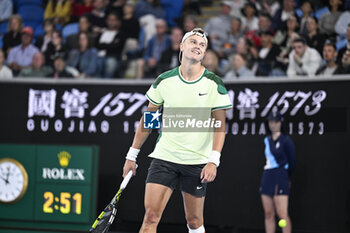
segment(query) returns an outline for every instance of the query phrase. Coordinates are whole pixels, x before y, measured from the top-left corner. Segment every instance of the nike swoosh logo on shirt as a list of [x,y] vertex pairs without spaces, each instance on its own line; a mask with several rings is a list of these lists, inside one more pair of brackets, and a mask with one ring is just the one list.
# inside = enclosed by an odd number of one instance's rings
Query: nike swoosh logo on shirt
[[203,96],[209,94],[207,93],[199,93],[199,96]]

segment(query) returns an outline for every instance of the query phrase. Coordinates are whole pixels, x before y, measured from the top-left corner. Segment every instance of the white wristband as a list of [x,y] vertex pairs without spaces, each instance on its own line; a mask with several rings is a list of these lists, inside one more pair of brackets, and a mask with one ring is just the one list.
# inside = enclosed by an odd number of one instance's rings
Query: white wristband
[[140,149],[136,149],[131,147],[130,148],[127,154],[126,159],[129,160],[136,162],[137,157],[140,151]]
[[210,155],[208,159],[208,162],[214,163],[218,168],[220,163],[220,159],[221,153],[217,151],[215,151],[213,150]]

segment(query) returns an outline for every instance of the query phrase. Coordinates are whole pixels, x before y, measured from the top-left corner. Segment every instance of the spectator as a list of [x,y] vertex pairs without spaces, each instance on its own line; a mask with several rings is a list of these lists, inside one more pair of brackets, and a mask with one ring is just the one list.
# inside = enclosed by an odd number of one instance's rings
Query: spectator
[[9,20],[13,12],[13,4],[11,0],[3,0],[1,1],[0,2],[0,23],[1,23],[5,22]]
[[285,31],[279,30],[276,34],[274,38],[273,42],[280,47],[281,51],[277,58],[276,59],[276,63],[270,76],[279,76],[277,77],[285,76],[289,61],[288,58],[289,53],[292,51],[292,41],[295,39],[300,37],[298,33],[297,34],[299,24],[296,15],[291,15],[287,21],[287,30]]
[[91,26],[88,18],[85,14],[85,16],[81,16],[79,19],[79,32],[69,35],[70,36],[66,37],[65,48],[66,46],[67,51],[69,51],[73,49],[78,49],[79,33],[80,32],[85,32],[89,34],[91,31]]
[[126,3],[130,4],[134,4],[134,1],[130,0],[109,0],[106,9],[106,14],[113,12],[117,13],[118,17],[121,18],[123,17],[123,10],[124,6]]
[[44,54],[45,55],[46,65],[53,67],[53,65],[55,57],[59,56],[66,57],[66,50],[63,44],[63,39],[62,35],[60,31],[55,30],[53,33],[52,37],[52,41],[49,43],[48,48]]
[[343,73],[346,74],[350,74],[350,50],[346,50],[344,54],[343,53],[342,61],[343,69],[344,67]]
[[329,4],[330,12],[323,14],[319,20],[319,28],[320,32],[329,36],[334,36],[336,35],[335,28],[336,23],[342,13],[342,1],[340,0],[329,0]]
[[269,76],[272,70],[272,69],[276,63],[276,57],[280,54],[281,50],[280,49],[277,45],[273,44],[273,34],[271,30],[267,30],[269,31],[261,32],[261,46],[258,51],[258,56],[256,57],[257,63],[257,67],[256,76]]
[[262,46],[261,45],[261,40],[260,36],[261,32],[268,31],[266,30],[271,30],[272,20],[271,16],[269,14],[265,13],[260,13],[258,19],[258,29],[256,30],[251,30],[246,32],[245,35],[248,38],[253,41],[256,47]]
[[47,49],[48,45],[51,41],[52,39],[52,35],[55,28],[54,23],[52,19],[45,19],[44,22],[44,35],[39,36],[36,40],[35,45],[43,54]]
[[185,33],[193,30],[193,29],[198,27],[198,21],[194,15],[186,15],[183,22],[183,32],[185,32]]
[[105,4],[104,0],[94,0],[94,9],[90,12],[92,13],[87,14],[87,16],[91,25],[93,36],[94,37],[95,37],[103,31],[106,27],[106,15],[104,10],[105,8]]
[[204,30],[208,33],[211,43],[211,45],[214,50],[220,47],[220,44],[223,44],[225,39],[230,31],[231,19],[230,14],[229,16],[231,9],[231,2],[229,1],[222,1],[221,4],[221,13],[219,16],[213,17],[209,20],[205,26]]
[[219,71],[219,59],[215,52],[211,50],[207,50],[202,62],[202,65],[208,70],[212,72],[214,72],[220,76],[221,76],[220,72]]
[[291,14],[286,23],[286,27],[287,26],[285,30],[278,30],[275,35],[273,41],[274,43],[282,48],[282,50],[286,50],[289,54],[289,51],[291,39],[293,34],[297,33],[299,28],[299,22],[297,17],[294,13],[292,16]]
[[168,26],[171,27],[178,26],[177,20],[181,17],[183,6],[184,5],[183,1],[165,0],[161,0],[161,5],[164,10],[165,14],[165,19],[167,23]]
[[347,28],[350,23],[350,12],[348,9],[347,11],[343,12],[339,17],[335,25],[335,32],[339,35],[341,39],[346,37]]
[[322,64],[318,69],[316,72],[316,75],[326,76],[330,76],[334,74],[341,74],[343,73],[343,69],[341,65],[339,65],[335,62],[336,60],[337,54],[336,45],[330,41],[328,39],[324,45],[323,52],[323,59],[325,60],[326,64]]
[[[255,58],[257,53],[257,50],[252,41],[247,38],[243,37],[241,37],[236,44],[235,53],[237,53],[245,55],[247,62],[247,67],[252,70],[255,69],[256,69],[256,62]],[[229,58],[229,64],[233,64],[233,57],[232,54]],[[224,73],[226,73],[227,67],[225,70],[224,68]],[[252,55],[254,54],[255,56]]]
[[321,64],[322,63],[322,59],[320,55],[317,51],[316,49],[308,47],[304,38],[296,38],[292,43],[293,49],[291,53],[289,55],[289,63],[288,67],[287,72],[288,77],[293,77],[297,75],[310,76],[316,75],[315,74],[318,68]]
[[163,51],[164,51],[171,46],[171,41],[170,37],[166,34],[167,30],[167,26],[165,20],[161,19],[157,19],[156,28],[157,33],[149,42],[146,49],[143,59],[138,59],[137,78],[139,79],[144,77],[144,76],[153,78],[155,75],[159,59]]
[[69,0],[49,0],[49,1],[45,9],[44,16],[45,19],[53,19],[55,24],[62,26],[69,22],[71,13],[71,1]]
[[72,7],[71,22],[76,22],[80,20],[78,19],[82,16],[92,12],[93,8],[93,0],[73,0],[72,3]]
[[158,74],[162,73],[166,71],[174,68],[180,65],[179,59],[180,45],[183,36],[183,32],[180,28],[176,27],[174,27],[171,31],[171,46],[163,52],[161,57],[159,61],[159,65],[157,66]]
[[257,10],[255,4],[251,2],[247,2],[244,6],[243,11],[242,9],[243,14],[242,21],[242,27],[244,31],[251,31],[258,30],[258,23]]
[[99,35],[96,39],[96,47],[98,50],[99,61],[100,71],[100,76],[106,78],[110,78],[115,77],[116,73],[120,67],[121,63],[121,57],[122,53],[126,40],[126,35],[120,30],[121,22],[116,13],[110,12],[107,17],[107,29]]
[[79,34],[79,38],[78,49],[75,49],[69,52],[68,58],[66,63],[67,65],[75,68],[80,72],[79,77],[83,78],[88,77],[95,77],[98,71],[97,60],[97,52],[96,48],[93,48],[92,44],[92,40],[86,32],[80,32]]
[[71,74],[66,68],[66,65],[64,57],[57,55],[54,59],[54,71],[47,77],[52,77],[56,79],[59,78],[73,78],[72,72]]
[[230,14],[231,18],[232,17],[242,18],[243,17],[242,10],[247,1],[245,0],[234,0],[230,2],[231,9]]
[[220,46],[216,51],[217,55],[218,53],[219,58],[227,59],[229,55],[234,53],[235,52],[235,48],[239,38],[240,38],[243,36],[244,36],[241,25],[241,20],[238,18],[233,18],[231,22],[231,30],[230,32],[227,36],[226,42],[220,45]]
[[38,52],[34,54],[32,65],[29,67],[22,70],[19,75],[21,77],[46,77],[50,74],[52,73],[52,68],[44,65],[45,63],[44,55],[40,52]]
[[308,46],[316,49],[319,53],[320,54],[322,54],[324,41],[325,41],[325,36],[319,32],[318,28],[317,19],[314,17],[309,17],[307,20],[307,28],[308,34],[305,36],[306,40]]
[[305,0],[302,4],[301,6],[302,16],[300,20],[300,23],[299,34],[303,35],[307,35],[308,33],[307,26],[306,28],[307,23],[307,19],[314,16],[313,11],[314,11],[313,6],[312,6],[310,1],[309,0]]
[[11,69],[10,69],[4,64],[5,62],[5,53],[0,48],[0,79],[11,79],[13,76]]
[[7,61],[8,66],[10,67],[15,75],[15,76],[24,68],[29,67],[32,63],[34,55],[34,54],[38,52],[38,48],[34,46],[31,42],[32,42],[33,34],[33,29],[30,27],[24,27],[21,32],[21,44],[11,49],[8,56]]
[[341,48],[338,52],[337,60],[337,64],[341,64],[343,56],[347,50],[350,50],[350,23],[347,28],[346,34],[347,44],[344,48]]
[[135,7],[135,11],[134,13],[136,18],[140,18],[147,15],[153,15],[154,17],[159,19],[160,18],[165,19],[165,12],[163,8],[162,8],[160,4],[160,0],[139,0]]
[[139,0],[135,7],[134,15],[139,21],[144,33],[144,42],[143,47],[147,47],[148,44],[152,37],[156,35],[156,23],[157,19],[165,19],[165,13],[163,9],[160,5],[160,0]]
[[11,16],[9,20],[8,31],[4,34],[3,43],[3,50],[6,56],[7,56],[10,50],[11,49],[16,46],[20,44],[21,44],[21,32],[23,25],[21,16],[17,14],[15,14]]
[[256,0],[250,0],[250,2],[254,3],[258,11],[258,12],[263,13],[269,14],[271,18],[275,14],[280,7],[280,5],[279,1],[271,0],[266,0],[262,1]]
[[126,2],[123,8],[123,14],[121,22],[121,26],[120,30],[124,32],[126,34],[127,38],[131,38],[137,40],[138,42],[140,31],[140,26],[139,22],[134,15],[134,5],[132,2],[128,1],[129,2]]
[[184,0],[183,3],[183,11],[182,9],[183,15],[187,15],[191,14],[200,15],[202,14],[200,2],[200,0]]
[[224,77],[225,80],[242,79],[250,79],[255,77],[255,76],[252,70],[250,70],[247,66],[247,56],[243,54],[237,53],[236,52],[233,56],[233,67]]
[[283,0],[283,3],[282,8],[279,9],[273,17],[272,23],[272,29],[275,31],[282,30],[286,28],[286,22],[289,17],[294,14],[294,9],[296,5],[296,4],[295,0]]

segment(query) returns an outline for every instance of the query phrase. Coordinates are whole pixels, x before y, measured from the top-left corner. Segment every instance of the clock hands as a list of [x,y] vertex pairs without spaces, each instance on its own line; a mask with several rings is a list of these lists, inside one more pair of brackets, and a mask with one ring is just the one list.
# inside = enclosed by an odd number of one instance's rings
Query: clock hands
[[9,183],[8,178],[6,180],[4,177],[0,176],[1,179],[5,181],[5,184],[8,184]]
[[5,184],[9,184],[9,177],[11,173],[10,172],[10,168],[8,168],[8,171],[6,175],[6,179],[2,176],[0,176],[1,179],[5,181]]

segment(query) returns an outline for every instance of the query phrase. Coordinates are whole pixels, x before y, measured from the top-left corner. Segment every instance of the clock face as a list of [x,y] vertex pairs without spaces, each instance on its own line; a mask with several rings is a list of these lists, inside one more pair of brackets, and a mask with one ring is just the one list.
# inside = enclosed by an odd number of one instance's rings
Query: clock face
[[26,191],[28,183],[28,177],[27,173],[22,165],[17,161],[13,159],[6,158],[4,159],[0,159],[0,202],[7,203],[11,203],[17,201],[22,198]]

